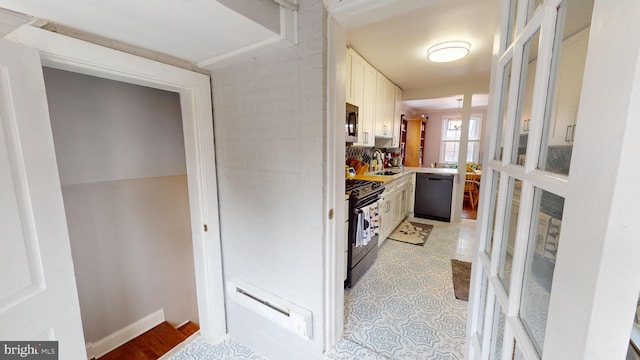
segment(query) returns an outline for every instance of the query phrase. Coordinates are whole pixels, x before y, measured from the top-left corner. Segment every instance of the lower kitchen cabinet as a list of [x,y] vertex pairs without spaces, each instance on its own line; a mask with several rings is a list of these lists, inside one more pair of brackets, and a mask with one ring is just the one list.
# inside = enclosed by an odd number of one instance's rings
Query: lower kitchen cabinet
[[411,177],[407,176],[390,182],[385,183],[385,190],[379,202],[380,224],[379,246],[385,240],[404,218],[408,215],[409,209],[409,201],[412,191],[412,186]]

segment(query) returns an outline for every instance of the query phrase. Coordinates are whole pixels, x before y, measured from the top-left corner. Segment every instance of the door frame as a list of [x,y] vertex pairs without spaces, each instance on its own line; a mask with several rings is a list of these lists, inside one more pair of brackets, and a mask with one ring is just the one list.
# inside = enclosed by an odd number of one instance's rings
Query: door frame
[[24,24],[4,38],[39,50],[43,66],[179,93],[184,137],[195,273],[197,298],[201,334],[214,340],[226,335],[225,308],[216,170],[213,130],[211,84],[208,76],[73,38]]
[[346,70],[345,66],[346,52],[346,32],[333,17],[327,16],[327,85],[326,89],[327,95],[326,128],[327,137],[326,141],[325,196],[326,208],[335,210],[332,219],[329,215],[329,220],[325,222],[324,271],[324,307],[323,345],[326,352],[332,349],[343,334],[344,330],[344,282],[343,275],[345,270],[343,261],[345,248],[344,241],[345,225],[344,194],[345,178],[343,170],[345,148],[344,133],[345,98],[346,86],[345,80]]

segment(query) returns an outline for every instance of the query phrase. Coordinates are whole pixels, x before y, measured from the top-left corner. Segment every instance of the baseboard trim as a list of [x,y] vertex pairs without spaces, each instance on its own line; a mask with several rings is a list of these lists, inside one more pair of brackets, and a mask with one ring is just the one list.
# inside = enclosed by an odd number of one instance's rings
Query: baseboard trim
[[164,309],[160,309],[131,324],[95,342],[90,342],[86,344],[87,356],[88,359],[94,359],[102,356],[131,340],[161,323],[165,321]]

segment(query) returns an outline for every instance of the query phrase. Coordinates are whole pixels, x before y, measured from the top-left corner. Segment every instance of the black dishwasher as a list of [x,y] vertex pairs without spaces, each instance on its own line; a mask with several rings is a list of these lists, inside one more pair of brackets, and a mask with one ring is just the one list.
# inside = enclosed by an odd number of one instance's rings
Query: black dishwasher
[[451,208],[454,176],[450,175],[421,173],[416,173],[416,185],[414,215],[416,217],[436,220],[450,222]]

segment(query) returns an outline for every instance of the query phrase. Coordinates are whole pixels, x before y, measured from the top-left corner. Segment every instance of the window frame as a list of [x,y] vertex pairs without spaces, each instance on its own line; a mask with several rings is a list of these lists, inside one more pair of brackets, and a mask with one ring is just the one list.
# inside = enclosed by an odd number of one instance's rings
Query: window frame
[[[458,121],[463,122],[459,114],[442,115],[442,122],[440,138],[439,155],[439,162],[444,163],[457,163],[461,133],[459,133],[458,139],[451,140],[444,138],[449,127],[449,121]],[[477,139],[471,137],[471,126],[469,126],[469,136],[467,142],[467,151],[466,162],[472,162],[479,163],[480,159],[480,147],[482,139],[482,125],[483,117],[481,113],[472,113],[469,121],[476,120],[478,124],[477,129]],[[446,143],[457,143],[458,145],[456,152],[455,161],[445,161],[445,150],[444,148]],[[477,150],[473,159],[469,160],[469,152],[474,147],[470,146],[473,143],[477,144],[476,148]]]

